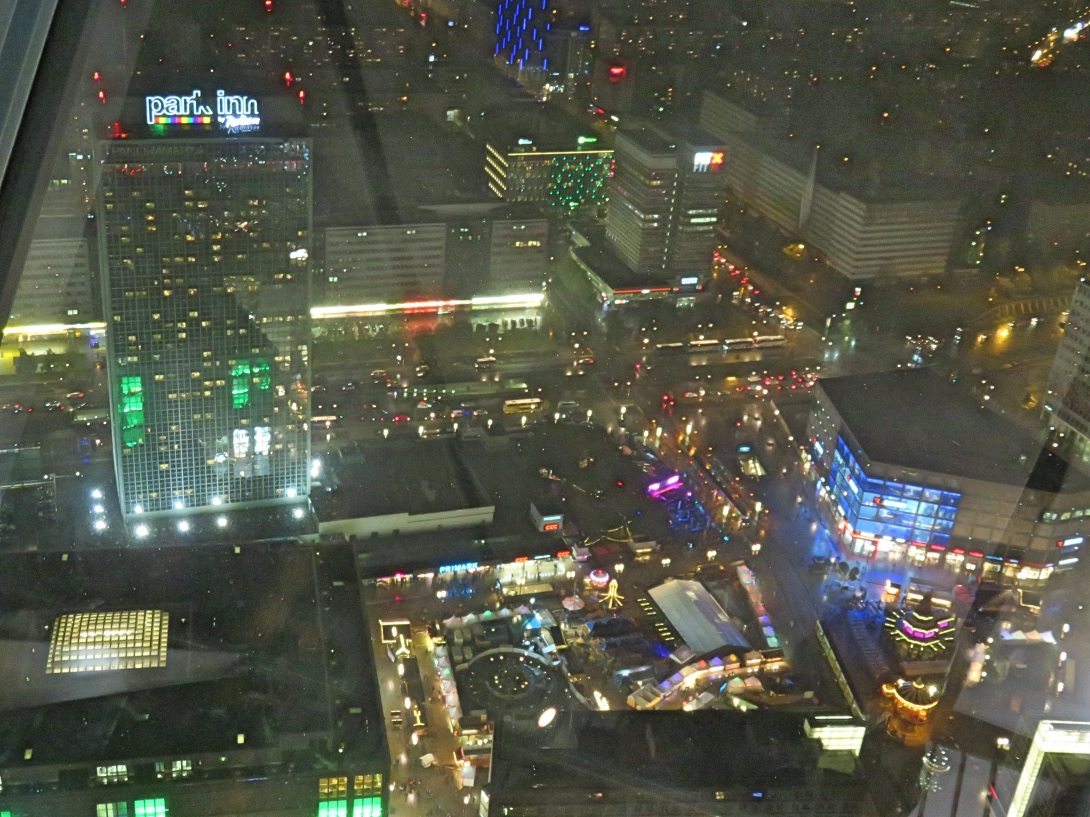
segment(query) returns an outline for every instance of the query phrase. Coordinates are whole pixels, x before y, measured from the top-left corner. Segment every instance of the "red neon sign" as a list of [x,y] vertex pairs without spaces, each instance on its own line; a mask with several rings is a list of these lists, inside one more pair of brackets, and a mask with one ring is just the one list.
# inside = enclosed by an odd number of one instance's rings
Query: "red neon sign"
[[559,522],[550,522],[544,524],[542,528],[543,532],[554,532],[560,530],[561,526]]

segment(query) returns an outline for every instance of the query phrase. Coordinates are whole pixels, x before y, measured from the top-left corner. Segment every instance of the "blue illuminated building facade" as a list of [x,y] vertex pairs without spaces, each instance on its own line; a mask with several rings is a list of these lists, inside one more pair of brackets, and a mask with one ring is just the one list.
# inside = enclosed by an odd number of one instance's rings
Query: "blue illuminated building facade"
[[977,400],[929,369],[915,369],[819,379],[808,423],[805,453],[824,533],[817,532],[815,553],[820,555],[826,543],[837,558],[873,560],[946,570],[954,574],[1032,587],[1042,585],[1054,571],[1070,569],[1081,561],[1080,547],[1087,537],[1086,523],[1090,510],[1090,478],[1042,449],[1037,439],[1003,416],[983,409]]
[[546,73],[548,69],[548,58],[546,54],[546,35],[552,28],[552,12],[549,6],[549,0],[499,0],[496,11],[496,37],[494,56],[521,74]]
[[856,539],[887,540],[918,545],[949,545],[962,493],[930,487],[868,477],[844,439],[838,436],[829,475],[829,484],[838,507]]

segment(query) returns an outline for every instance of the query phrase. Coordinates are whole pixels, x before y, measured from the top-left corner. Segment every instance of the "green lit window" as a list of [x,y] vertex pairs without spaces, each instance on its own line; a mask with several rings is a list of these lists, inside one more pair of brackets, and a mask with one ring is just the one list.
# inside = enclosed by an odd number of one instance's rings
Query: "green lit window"
[[382,817],[382,797],[369,797],[361,799],[354,800],[353,806],[352,817]]
[[246,407],[250,401],[249,384],[251,372],[251,367],[249,361],[244,360],[234,362],[231,366],[231,384],[232,404],[233,408],[237,409]]
[[252,385],[263,391],[271,388],[271,368],[268,360],[258,359],[248,360],[237,360],[232,362],[230,371],[231,377],[231,391],[233,408],[238,409],[246,407],[250,404],[251,397],[250,390]]
[[[102,803],[96,805],[96,817],[129,817],[128,802],[123,802]],[[0,813],[1,816],[6,813]]]
[[121,434],[123,442],[126,447],[133,447],[145,442],[144,425],[145,421],[142,382],[140,376],[123,376],[120,383],[121,399],[120,411],[121,415]]
[[348,800],[332,800],[328,801],[319,802],[318,806],[317,817],[348,817]]
[[271,382],[270,365],[268,361],[262,360],[256,360],[252,362],[252,370],[254,382],[260,390],[268,390],[271,386]]
[[167,817],[168,811],[165,798],[147,798],[149,799],[136,800],[134,804],[134,817]]

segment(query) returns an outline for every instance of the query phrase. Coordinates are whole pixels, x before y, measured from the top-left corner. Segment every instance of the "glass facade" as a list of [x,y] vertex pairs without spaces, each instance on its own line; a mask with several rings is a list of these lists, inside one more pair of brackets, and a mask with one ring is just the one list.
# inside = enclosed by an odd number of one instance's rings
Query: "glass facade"
[[916,544],[948,545],[962,493],[868,477],[842,437],[838,437],[828,480],[839,507],[854,534],[877,539],[888,538]]
[[121,506],[125,515],[177,511],[298,498],[309,493],[309,305],[311,238],[311,149],[308,140],[235,139],[114,141],[101,145],[98,215],[104,306],[108,329],[114,453]]

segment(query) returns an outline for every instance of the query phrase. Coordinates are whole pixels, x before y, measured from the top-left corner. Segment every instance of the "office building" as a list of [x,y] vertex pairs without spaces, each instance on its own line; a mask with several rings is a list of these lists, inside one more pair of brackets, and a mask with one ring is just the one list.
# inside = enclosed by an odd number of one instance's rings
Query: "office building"
[[613,150],[600,146],[598,136],[583,133],[564,140],[542,139],[527,135],[518,136],[510,141],[491,140],[486,143],[485,168],[489,192],[504,202],[537,204],[549,211],[568,215],[583,212],[593,214],[606,203],[607,195],[606,185],[611,170]]
[[543,726],[538,714],[505,714],[497,724],[489,781],[482,796],[490,816],[518,817],[561,813],[581,817],[624,813],[630,817],[715,814],[730,817],[768,813],[803,813],[820,802],[823,815],[868,815],[876,813],[857,763],[859,729],[851,722],[832,724],[820,718],[760,711],[709,710],[697,712],[611,712],[561,711]]
[[615,171],[609,186],[610,205],[606,223],[606,245],[637,277],[652,278],[670,277],[684,283],[687,278],[702,280],[708,275],[716,240],[714,231],[725,192],[725,152],[721,144],[697,134],[685,141],[651,128],[621,130],[617,137],[615,152]]
[[1045,403],[1045,409],[1048,421],[1064,440],[1065,451],[1072,457],[1082,461],[1090,461],[1090,281],[1083,277],[1076,285],[1063,334],[1049,375]]
[[[351,548],[250,545],[239,547],[203,545],[153,549],[83,551],[70,554],[8,554],[0,583],[6,611],[30,625],[21,638],[8,632],[0,647],[0,680],[4,685],[5,754],[0,759],[0,814],[22,817],[227,817],[240,814],[381,817],[388,813],[388,757],[381,709]],[[94,587],[93,598],[77,588]]]
[[74,217],[42,217],[37,222],[17,288],[6,331],[82,324],[98,319],[98,294],[94,293],[87,238],[83,232],[86,219]]
[[325,282],[316,298],[316,305],[399,303],[435,299],[442,293],[445,270],[447,231],[443,222],[387,225],[369,225],[361,227],[330,227],[325,230]]
[[1043,584],[1055,570],[1074,566],[1090,522],[1090,481],[1013,422],[982,407],[981,401],[927,368],[819,380],[808,428],[807,447],[822,507],[829,513],[834,535],[846,556],[903,560],[913,565],[941,567],[955,574],[1031,586]]
[[481,293],[487,295],[497,295],[540,292],[544,285],[548,269],[549,251],[549,222],[542,217],[518,217],[514,211],[492,220],[488,260],[488,279],[481,288]]
[[338,312],[375,313],[385,310],[423,304],[514,295],[540,296],[547,272],[549,253],[549,222],[534,206],[508,206],[494,202],[481,205],[449,205],[408,213],[412,223],[326,228],[324,278],[316,288],[314,300],[318,316],[339,316]]
[[292,512],[300,520],[309,490],[309,394],[310,372],[309,276],[311,245],[311,150],[306,140],[236,139],[117,140],[100,146],[98,214],[103,301],[110,347],[108,361],[116,477],[122,512],[140,538],[170,527],[188,533],[191,513],[279,503],[296,506]]
[[[952,192],[937,194],[904,181],[902,170],[891,157],[861,158],[854,162],[834,161],[829,150],[815,151],[812,143],[773,137],[767,133],[769,120],[713,93],[705,93],[699,122],[720,140],[726,153],[723,178],[735,202],[748,208],[816,248],[832,268],[851,280],[942,275],[947,269],[953,244],[962,227],[963,198]],[[931,186],[940,190],[946,186],[936,180]]]

